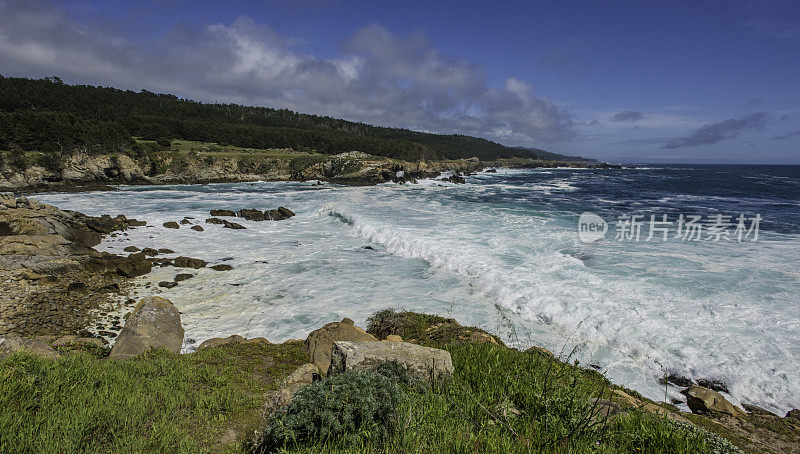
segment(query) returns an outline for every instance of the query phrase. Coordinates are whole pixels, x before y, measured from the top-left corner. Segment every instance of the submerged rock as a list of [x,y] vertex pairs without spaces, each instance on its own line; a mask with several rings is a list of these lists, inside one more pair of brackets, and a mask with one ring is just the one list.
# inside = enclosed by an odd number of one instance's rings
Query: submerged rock
[[709,413],[714,412],[723,413],[738,417],[747,415],[744,411],[727,401],[722,395],[715,391],[695,385],[694,385],[680,392],[687,397],[687,404],[693,413]]
[[164,222],[162,225],[166,228],[174,229],[178,229],[181,227],[180,226],[177,222],[173,221],[167,221],[169,222]]
[[266,213],[259,210],[253,209],[241,209],[236,213],[238,217],[244,218],[244,219],[252,221],[263,221],[267,219]]
[[195,276],[193,274],[185,273],[180,273],[175,276],[174,281],[176,282],[180,282],[191,278]]
[[152,348],[158,348],[162,347],[169,351],[178,353],[183,343],[184,330],[181,324],[180,313],[169,300],[158,297],[150,297],[142,300],[128,317],[125,325],[117,338],[110,355],[114,359],[123,359],[138,355]]
[[227,216],[232,217],[237,216],[235,212],[231,210],[221,209],[218,209],[214,210],[210,210],[210,215],[213,216]]
[[230,265],[226,264],[219,264],[208,267],[216,271],[228,271],[233,269],[234,268]]
[[237,229],[246,229],[245,227],[237,223],[226,221],[223,222],[223,226],[224,228]]
[[198,269],[206,266],[207,262],[201,259],[182,256],[178,256],[173,261],[173,266],[177,267]]
[[177,286],[178,284],[178,282],[170,281],[162,281],[158,283],[159,288],[160,287],[167,288],[173,288]]
[[444,350],[421,346],[405,342],[390,342],[368,341],[355,342],[351,341],[334,341],[332,350],[328,375],[344,372],[350,370],[373,371],[386,362],[396,362],[404,368],[410,374],[422,380],[434,380],[438,381],[450,379],[454,372],[450,353]]
[[191,231],[192,230],[200,232],[204,231],[204,228],[202,226],[198,225],[194,225],[191,227]]

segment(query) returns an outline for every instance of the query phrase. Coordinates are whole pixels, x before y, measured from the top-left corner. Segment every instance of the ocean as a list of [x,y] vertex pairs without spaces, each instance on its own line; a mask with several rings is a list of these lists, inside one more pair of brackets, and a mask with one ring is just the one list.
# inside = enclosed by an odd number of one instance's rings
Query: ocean
[[[120,214],[147,221],[149,225],[106,240],[97,248],[121,254],[125,246],[168,248],[185,255],[234,266],[232,271],[197,270],[196,276],[169,290],[143,284],[172,279],[179,269],[159,268],[139,279],[136,298],[156,294],[169,298],[181,311],[186,334],[184,351],[191,351],[204,339],[235,334],[278,341],[304,337],[322,324],[348,317],[363,327],[369,314],[388,307],[439,314],[488,329],[519,349],[537,345],[606,374],[607,378],[661,401],[666,389],[658,380],[666,374],[725,382],[735,403],[748,402],[781,413],[800,404],[800,166],[705,166],[675,165],[602,170],[580,169],[501,170],[466,177],[466,185],[427,180],[415,184],[348,187],[308,182],[268,182],[173,186],[131,186],[108,192],[38,195],[43,202],[93,215]],[[204,223],[211,209],[270,208],[288,207],[298,215],[282,222],[235,220],[248,228],[239,231]],[[578,223],[581,213],[592,213],[606,222],[607,232],[590,243],[580,240]],[[160,224],[189,216],[206,231],[164,229]],[[679,388],[668,387],[669,398],[680,398]]]

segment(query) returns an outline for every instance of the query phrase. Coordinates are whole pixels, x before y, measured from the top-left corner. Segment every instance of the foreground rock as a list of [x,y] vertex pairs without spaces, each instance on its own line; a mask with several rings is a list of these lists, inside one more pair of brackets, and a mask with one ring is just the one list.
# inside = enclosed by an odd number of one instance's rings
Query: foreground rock
[[0,359],[16,351],[26,351],[34,355],[49,358],[54,358],[60,355],[53,349],[51,345],[46,342],[38,340],[18,337],[10,337],[8,338],[0,339]]
[[744,411],[727,401],[722,395],[715,391],[694,385],[680,392],[687,397],[687,404],[693,413],[722,413],[737,417],[742,417],[746,415]]
[[411,375],[423,380],[443,381],[452,378],[454,371],[450,353],[444,350],[421,346],[405,342],[390,342],[368,341],[361,342],[343,341],[334,341],[332,351],[328,375],[344,372],[349,370],[366,371],[374,371],[383,363],[395,361],[399,364]]
[[327,373],[331,362],[331,350],[335,341],[378,341],[375,337],[354,325],[352,320],[346,318],[339,322],[335,322],[324,325],[323,327],[310,333],[306,340],[304,345],[313,363],[321,373]]
[[169,351],[178,353],[183,343],[184,333],[179,312],[169,300],[158,297],[150,297],[141,301],[129,316],[125,325],[121,331],[111,352],[110,357],[116,359],[123,359],[139,355],[152,348],[164,348]]
[[272,395],[272,399],[268,402],[268,406],[274,409],[282,407],[289,404],[297,393],[305,386],[319,380],[321,376],[317,368],[314,364],[308,363],[301,366],[288,376],[283,382],[279,390]]

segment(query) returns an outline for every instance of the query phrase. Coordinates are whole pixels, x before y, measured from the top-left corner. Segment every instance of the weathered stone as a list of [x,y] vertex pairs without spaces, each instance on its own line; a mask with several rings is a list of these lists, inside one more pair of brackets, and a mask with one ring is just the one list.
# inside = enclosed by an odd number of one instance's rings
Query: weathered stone
[[761,407],[752,404],[744,403],[743,402],[742,406],[746,411],[752,414],[755,414],[769,416],[779,416],[774,413]]
[[138,355],[152,348],[162,347],[175,353],[179,352],[183,342],[184,330],[181,324],[180,313],[169,300],[158,297],[150,297],[142,300],[128,318],[125,325],[118,336],[109,357],[116,359],[123,359]]
[[621,390],[613,389],[612,391],[614,399],[624,404],[649,413],[660,416],[672,421],[676,421],[689,424],[688,420],[682,416],[663,407],[654,404],[650,402],[640,400],[628,394]]
[[208,348],[212,348],[232,343],[239,343],[245,340],[242,336],[236,335],[232,335],[226,338],[212,338],[208,339],[203,342],[198,346],[198,350]]
[[228,271],[233,269],[234,268],[230,265],[226,264],[218,264],[208,267],[216,271]]
[[181,226],[182,225],[192,224],[191,223],[191,221],[189,219],[185,218],[180,221]]
[[169,222],[164,222],[162,225],[166,228],[174,229],[178,229],[181,227],[180,226],[177,222],[173,221],[167,221]]
[[211,216],[228,216],[232,217],[237,215],[234,211],[230,210],[220,209],[216,209],[218,210],[211,210],[210,213]]
[[606,399],[598,398],[590,400],[591,418],[593,420],[601,420],[612,419],[620,415],[626,413],[618,403]]
[[687,397],[687,404],[693,413],[710,413],[712,412],[723,413],[738,417],[745,416],[745,412],[729,402],[718,392],[698,386],[694,385],[680,392]]
[[267,219],[267,217],[264,212],[254,209],[242,209],[237,212],[237,216],[251,221],[263,221]]
[[354,326],[353,321],[349,319],[345,319],[340,322],[329,323],[318,329],[310,333],[305,342],[305,348],[312,360],[321,373],[326,373],[329,367],[331,359],[331,350],[334,341],[378,341],[375,337],[367,333],[361,328]]
[[301,366],[289,375],[284,381],[281,387],[273,396],[271,404],[272,408],[279,408],[289,404],[293,398],[303,387],[320,379],[320,374],[317,368],[314,364],[307,363]]
[[438,381],[450,379],[454,372],[450,353],[444,350],[420,346],[404,342],[387,342],[365,341],[360,342],[344,341],[334,341],[331,353],[331,361],[328,371],[328,375],[352,370],[374,370],[384,363],[394,361],[406,369],[408,373],[423,380],[434,380]]
[[198,225],[194,225],[191,227],[191,231],[192,230],[200,232],[204,231],[204,228],[202,226]]
[[788,418],[800,421],[800,409],[791,409],[793,410],[789,410],[785,416],[785,418]]
[[198,269],[206,266],[207,262],[201,259],[182,256],[178,256],[173,261],[173,266],[177,267]]
[[43,357],[52,358],[58,357],[59,355],[48,342],[41,340],[17,337],[9,337],[5,338],[0,338],[0,359],[16,351],[26,351],[34,355]]

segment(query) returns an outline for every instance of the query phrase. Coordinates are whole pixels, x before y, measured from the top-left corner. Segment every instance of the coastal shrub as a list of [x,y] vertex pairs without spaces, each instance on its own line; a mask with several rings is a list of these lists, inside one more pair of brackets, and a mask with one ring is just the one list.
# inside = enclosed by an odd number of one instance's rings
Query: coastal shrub
[[166,149],[170,147],[172,142],[171,140],[165,137],[161,137],[156,140],[157,144],[163,148]]
[[396,432],[398,417],[397,409],[400,403],[401,390],[399,385],[383,375],[367,372],[349,371],[332,376],[303,388],[286,408],[277,412],[269,421],[254,451],[258,453],[271,453],[283,448],[323,443],[335,445],[368,443],[379,447]]

